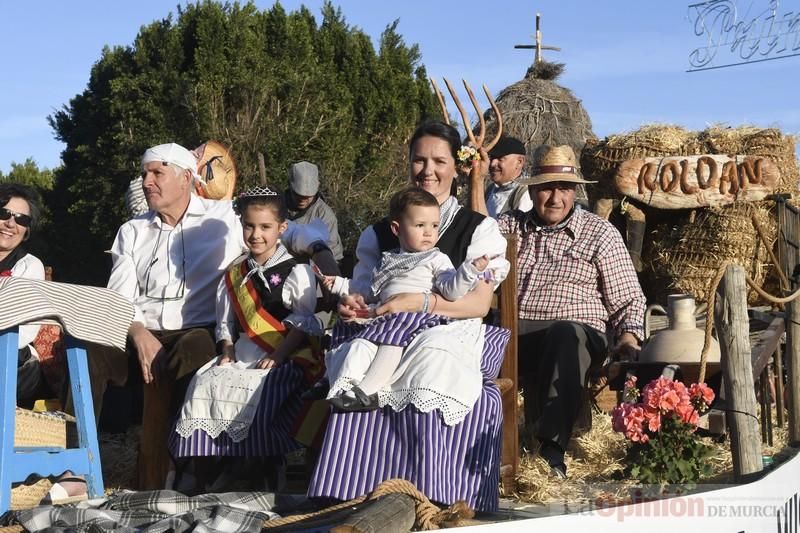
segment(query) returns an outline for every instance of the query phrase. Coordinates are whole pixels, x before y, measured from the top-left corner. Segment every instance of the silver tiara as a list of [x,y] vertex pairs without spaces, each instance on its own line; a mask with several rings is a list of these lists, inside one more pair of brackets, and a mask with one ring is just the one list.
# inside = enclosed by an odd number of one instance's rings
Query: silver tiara
[[240,199],[256,197],[266,197],[277,196],[280,194],[278,192],[266,186],[254,186],[239,194],[238,198]]

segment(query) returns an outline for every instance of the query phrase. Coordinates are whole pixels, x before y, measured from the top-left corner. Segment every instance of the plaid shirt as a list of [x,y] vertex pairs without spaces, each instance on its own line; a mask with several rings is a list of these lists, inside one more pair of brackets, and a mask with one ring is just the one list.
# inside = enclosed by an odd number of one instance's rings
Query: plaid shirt
[[618,336],[624,332],[631,332],[640,342],[643,338],[643,320],[646,302],[629,254],[617,229],[607,221],[577,207],[573,215],[564,227],[557,231],[544,231],[536,226],[529,213],[514,211],[501,215],[497,221],[501,232],[517,234],[518,238],[517,260],[519,318],[534,320],[569,320],[584,323],[604,334],[609,331]]

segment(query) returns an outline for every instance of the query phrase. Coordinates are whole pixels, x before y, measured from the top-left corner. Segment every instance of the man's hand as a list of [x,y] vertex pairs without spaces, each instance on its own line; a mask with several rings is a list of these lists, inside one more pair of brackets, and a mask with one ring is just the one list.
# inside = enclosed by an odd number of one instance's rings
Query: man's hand
[[340,317],[345,321],[351,321],[357,318],[357,310],[362,309],[367,309],[368,307],[362,295],[355,293],[356,294],[351,294],[341,297],[338,309]]
[[618,355],[621,361],[634,361],[638,360],[638,357],[641,350],[639,343],[635,336],[629,332],[624,332],[619,338],[612,351],[614,354]]
[[134,322],[129,329],[129,333],[137,352],[143,379],[146,384],[150,384],[160,378],[165,362],[165,352],[162,345],[154,335],[139,322]]
[[393,296],[383,304],[376,308],[375,313],[378,316],[394,313],[403,312],[418,312],[422,310],[424,303],[424,295],[420,293],[401,293]]

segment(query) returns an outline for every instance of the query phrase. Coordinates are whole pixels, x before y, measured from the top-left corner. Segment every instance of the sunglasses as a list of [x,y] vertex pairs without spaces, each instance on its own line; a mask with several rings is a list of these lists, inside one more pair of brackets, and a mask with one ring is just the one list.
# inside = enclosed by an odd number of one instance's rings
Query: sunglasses
[[16,213],[7,209],[3,207],[4,208],[0,208],[0,220],[4,221],[9,219],[13,217],[16,223],[21,226],[26,228],[30,226],[32,222],[31,216],[24,214],[20,213]]

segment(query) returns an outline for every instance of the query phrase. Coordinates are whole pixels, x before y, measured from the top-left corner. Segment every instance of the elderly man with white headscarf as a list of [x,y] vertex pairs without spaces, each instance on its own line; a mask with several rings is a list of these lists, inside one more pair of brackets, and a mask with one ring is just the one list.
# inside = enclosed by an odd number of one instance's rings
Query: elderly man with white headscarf
[[[193,193],[197,162],[193,153],[178,144],[170,143],[149,148],[142,157],[142,188],[150,210],[124,223],[120,228],[111,249],[113,261],[108,287],[122,294],[135,305],[135,317],[130,327],[127,352],[91,345],[89,363],[95,413],[99,414],[108,384],[121,385],[140,374],[146,388],[144,419],[149,431],[141,443],[140,454],[152,463],[145,466],[140,458],[140,489],[162,488],[167,467],[166,442],[169,423],[182,403],[187,386],[196,370],[217,354],[214,338],[216,289],[224,269],[245,250],[240,222],[233,210],[231,202],[203,199]],[[281,238],[288,249],[312,255],[323,270],[335,268],[335,262],[326,245],[327,235],[313,226],[291,225]]]

